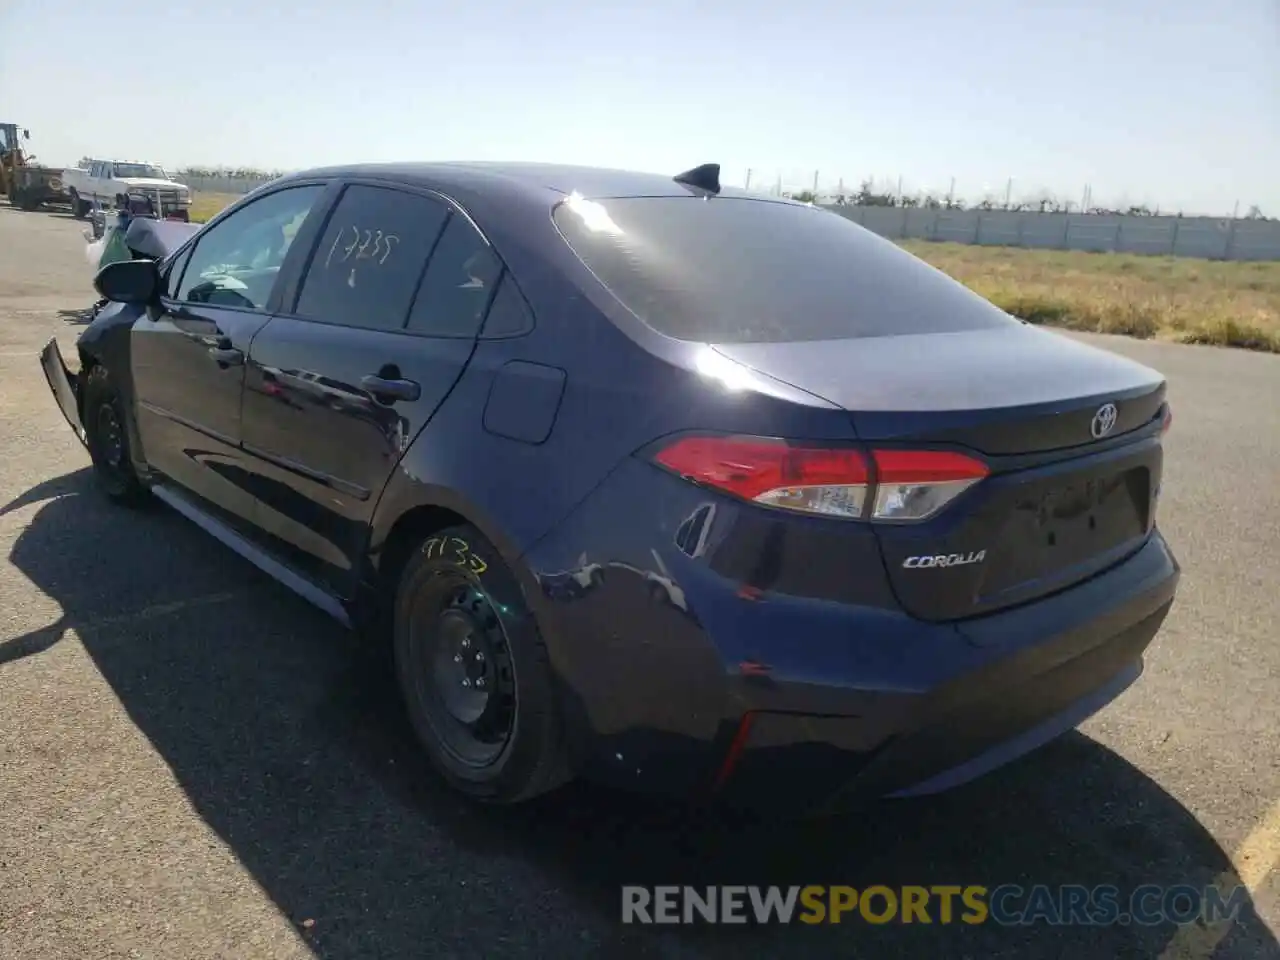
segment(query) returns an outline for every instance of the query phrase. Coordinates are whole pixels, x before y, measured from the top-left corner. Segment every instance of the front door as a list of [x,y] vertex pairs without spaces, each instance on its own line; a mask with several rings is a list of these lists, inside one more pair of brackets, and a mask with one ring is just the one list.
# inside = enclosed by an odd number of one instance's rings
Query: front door
[[232,519],[251,520],[253,498],[229,479],[225,468],[240,461],[240,412],[246,358],[253,339],[266,323],[291,245],[324,191],[324,185],[312,184],[278,190],[244,206],[197,238],[193,249],[179,257],[162,303],[136,322],[131,336],[131,363],[141,450],[149,466]]
[[244,447],[256,476],[251,484],[259,501],[259,522],[290,561],[341,595],[349,592],[364,549],[372,513],[385,484],[409,444],[442,403],[465,368],[500,270],[496,257],[468,219],[434,196],[359,182],[346,187],[315,248],[294,309],[273,319],[253,341],[244,399]]

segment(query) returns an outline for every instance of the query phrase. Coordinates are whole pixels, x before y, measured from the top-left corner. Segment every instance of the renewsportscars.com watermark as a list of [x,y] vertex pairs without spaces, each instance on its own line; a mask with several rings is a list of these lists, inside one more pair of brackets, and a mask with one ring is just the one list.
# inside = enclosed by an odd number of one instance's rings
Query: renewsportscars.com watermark
[[887,886],[738,886],[623,886],[622,891],[622,922],[630,924],[786,924],[891,923],[1086,926],[1185,924],[1233,921],[1248,898],[1246,887],[1238,886],[1226,893],[1216,887],[1142,885],[1126,895],[1116,886],[1038,885],[1027,887],[1009,884],[991,888],[979,885]]

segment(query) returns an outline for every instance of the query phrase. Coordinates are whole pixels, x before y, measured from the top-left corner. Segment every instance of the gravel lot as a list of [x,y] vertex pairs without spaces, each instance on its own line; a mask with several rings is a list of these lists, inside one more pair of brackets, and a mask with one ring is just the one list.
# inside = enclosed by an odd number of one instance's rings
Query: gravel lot
[[[1169,376],[1176,417],[1168,448],[1162,523],[1185,567],[1184,588],[1137,687],[1085,727],[1024,761],[946,796],[881,805],[855,818],[782,827],[697,818],[670,806],[577,786],[520,811],[479,811],[445,793],[416,754],[386,676],[338,628],[174,514],[111,509],[90,490],[86,456],[62,420],[40,374],[35,354],[51,335],[70,348],[93,296],[79,225],[63,215],[21,213],[0,209],[0,711],[0,958],[513,957],[947,956],[1280,958],[1280,870],[1272,871],[1280,843],[1280,356],[1100,338],[1093,341],[1156,366]],[[902,884],[1208,884],[1234,868],[1253,897],[1230,929],[950,926],[844,924],[814,928],[638,928],[618,923],[621,883]]]

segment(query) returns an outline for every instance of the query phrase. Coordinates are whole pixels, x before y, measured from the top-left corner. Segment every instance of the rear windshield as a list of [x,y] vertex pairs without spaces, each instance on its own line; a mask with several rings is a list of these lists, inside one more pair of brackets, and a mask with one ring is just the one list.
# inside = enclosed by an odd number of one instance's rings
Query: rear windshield
[[657,197],[589,200],[573,197],[558,205],[553,216],[559,230],[579,257],[616,298],[647,325],[670,338],[715,343],[808,341],[963,331],[1013,325],[1018,322],[934,268],[838,214],[813,207],[735,198]]

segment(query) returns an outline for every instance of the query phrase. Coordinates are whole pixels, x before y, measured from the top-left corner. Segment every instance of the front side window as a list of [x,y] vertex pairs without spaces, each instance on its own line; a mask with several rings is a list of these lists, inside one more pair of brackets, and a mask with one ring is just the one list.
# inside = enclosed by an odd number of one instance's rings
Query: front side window
[[313,254],[294,312],[300,317],[349,326],[383,330],[402,330],[428,259],[449,213],[443,204],[428,197],[380,187],[353,184],[344,191]]
[[189,245],[185,250],[170,262],[164,273],[163,281],[164,295],[172,297],[175,293],[182,278],[184,270],[191,257],[194,247]]
[[259,199],[234,212],[199,238],[178,286],[176,299],[192,303],[264,310],[294,237],[324,189],[318,184],[280,190]]

